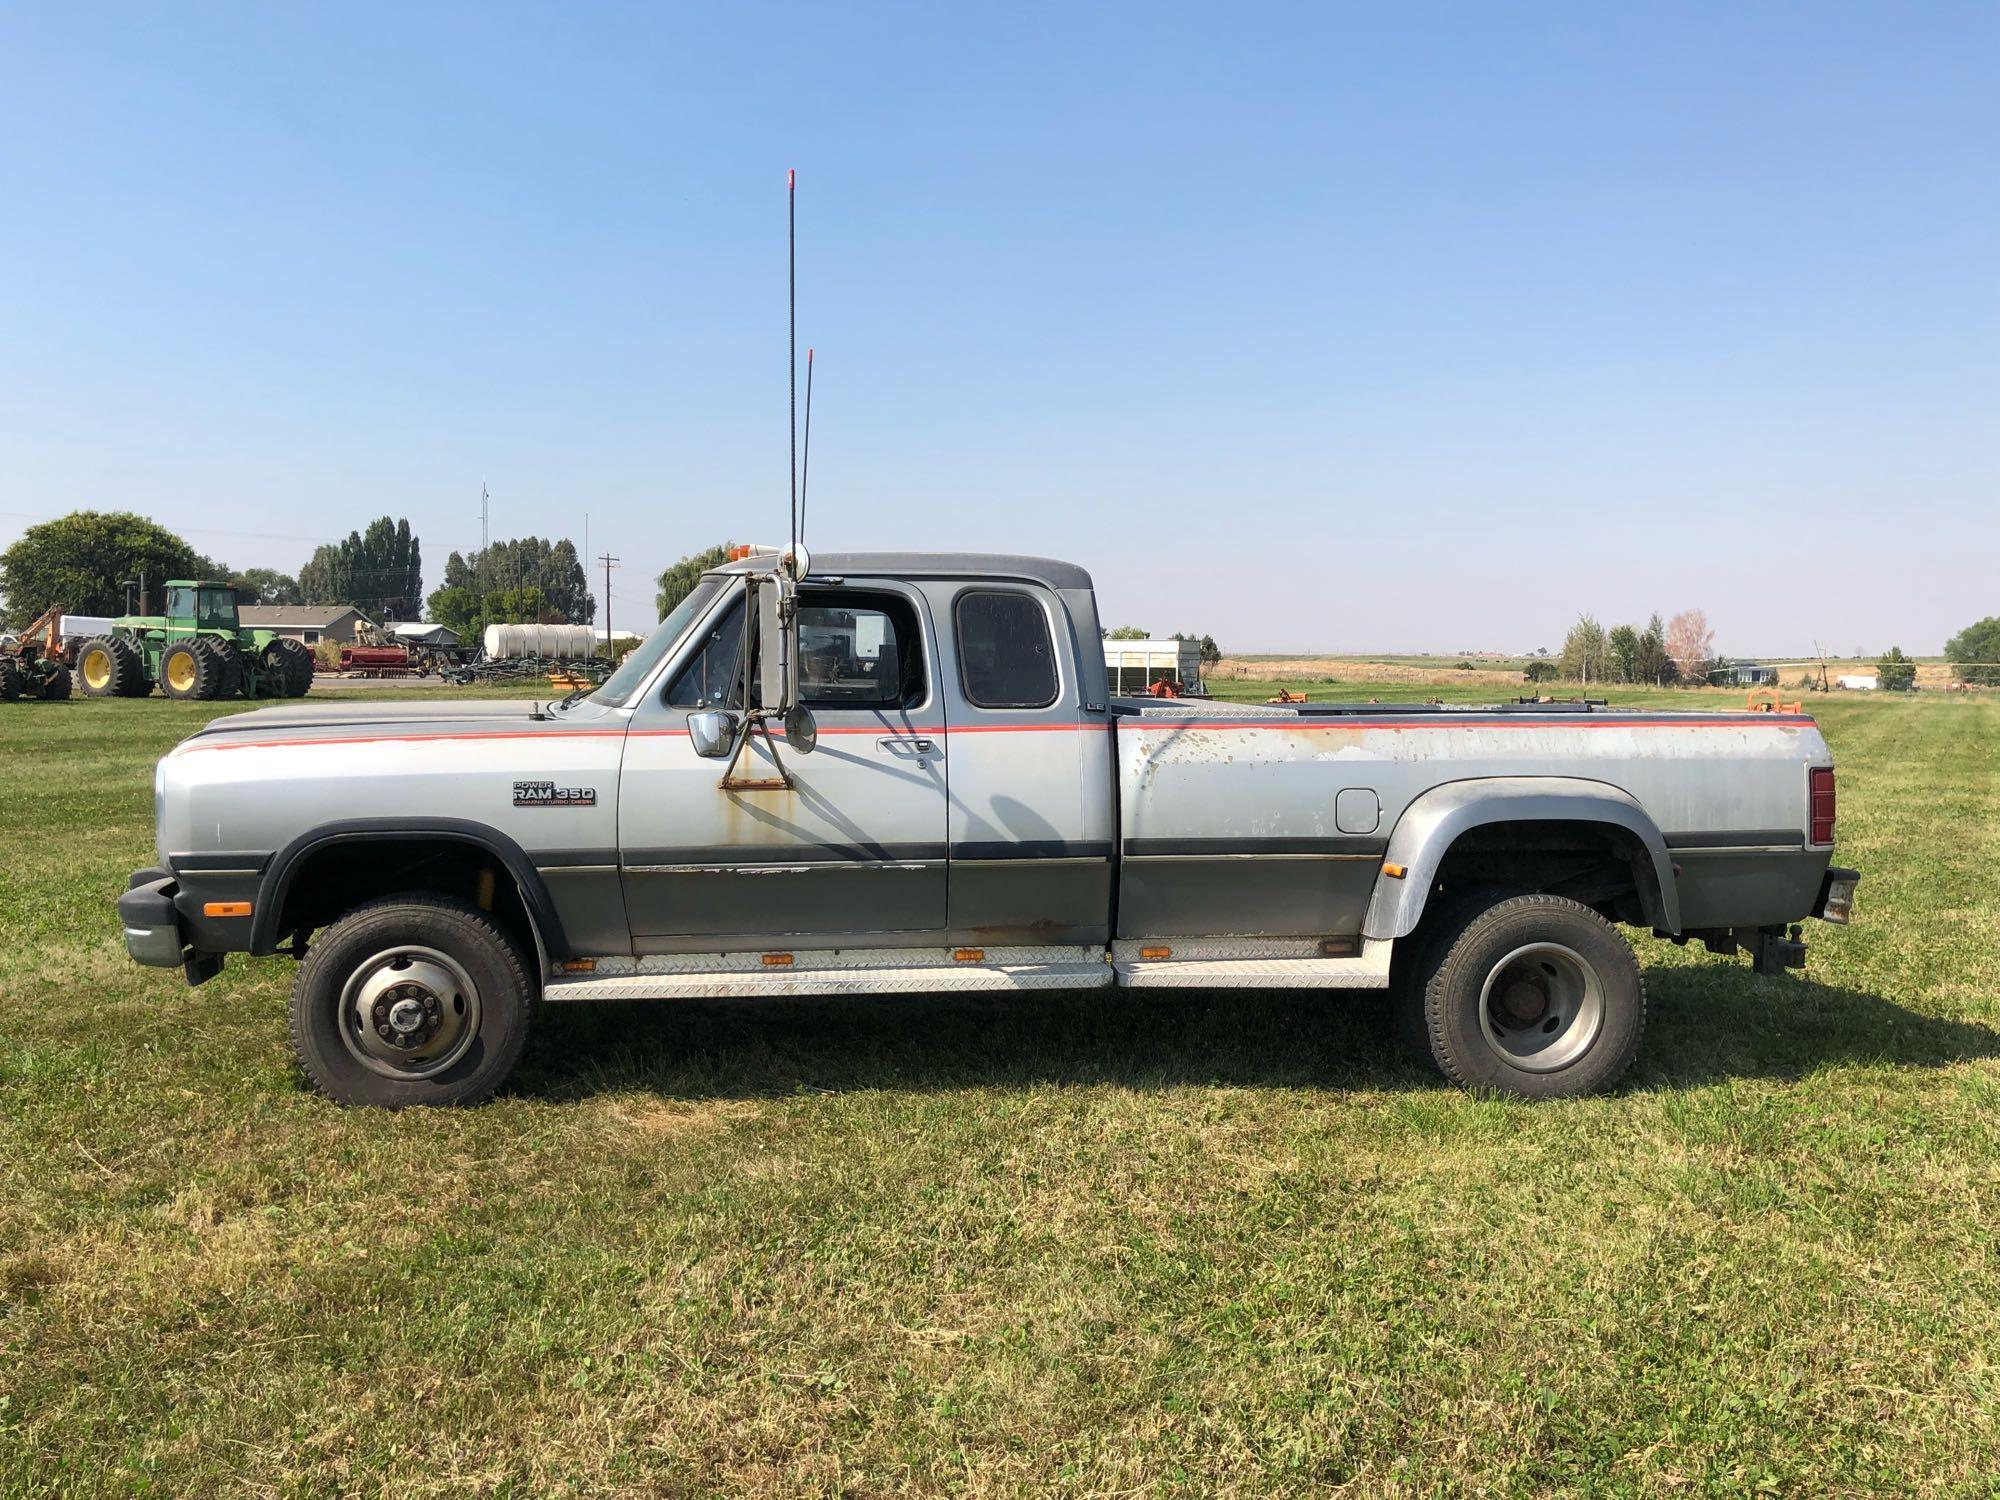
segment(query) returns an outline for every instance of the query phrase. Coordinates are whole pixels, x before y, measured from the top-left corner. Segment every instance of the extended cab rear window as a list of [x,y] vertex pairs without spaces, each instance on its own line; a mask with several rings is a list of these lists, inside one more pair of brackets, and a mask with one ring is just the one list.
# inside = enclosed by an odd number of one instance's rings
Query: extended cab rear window
[[1053,644],[1045,611],[1033,596],[1016,590],[972,589],[958,594],[954,608],[961,689],[969,703],[981,708],[1043,708],[1054,704],[1059,689]]

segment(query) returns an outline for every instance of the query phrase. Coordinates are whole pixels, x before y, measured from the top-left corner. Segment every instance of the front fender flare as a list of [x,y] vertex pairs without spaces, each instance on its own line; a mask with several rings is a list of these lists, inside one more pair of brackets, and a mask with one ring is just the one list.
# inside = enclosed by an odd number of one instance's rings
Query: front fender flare
[[1403,866],[1407,873],[1401,880],[1378,876],[1363,930],[1365,937],[1382,941],[1406,936],[1416,928],[1443,859],[1457,837],[1473,828],[1504,822],[1594,823],[1616,828],[1636,837],[1648,857],[1652,878],[1650,891],[1641,872],[1640,899],[1654,928],[1669,932],[1680,931],[1678,894],[1672,857],[1654,820],[1636,800],[1617,786],[1578,777],[1480,777],[1435,787],[1413,801],[1398,820],[1384,855],[1385,864]]
[[437,817],[385,817],[330,821],[296,837],[275,854],[263,875],[255,907],[250,951],[255,955],[273,952],[280,934],[276,928],[294,875],[302,858],[332,842],[423,838],[467,844],[492,856],[513,877],[526,912],[543,974],[551,961],[570,957],[570,949],[558,915],[538,870],[518,842],[493,827],[469,820]]

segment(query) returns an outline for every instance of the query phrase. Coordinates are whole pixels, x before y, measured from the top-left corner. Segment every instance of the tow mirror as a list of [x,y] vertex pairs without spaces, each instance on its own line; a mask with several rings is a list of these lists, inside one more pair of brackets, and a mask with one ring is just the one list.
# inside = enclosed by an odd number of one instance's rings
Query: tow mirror
[[801,704],[794,704],[784,716],[785,739],[789,747],[801,754],[809,754],[815,749],[817,734],[816,721],[810,709]]
[[692,746],[698,757],[716,759],[728,757],[736,743],[737,721],[735,715],[724,711],[709,710],[691,713],[688,718],[688,729]]
[[791,707],[790,684],[793,679],[789,670],[792,651],[791,608],[792,600],[782,578],[774,576],[758,580],[756,591],[758,623],[758,654],[757,663],[761,705],[768,715],[783,716]]

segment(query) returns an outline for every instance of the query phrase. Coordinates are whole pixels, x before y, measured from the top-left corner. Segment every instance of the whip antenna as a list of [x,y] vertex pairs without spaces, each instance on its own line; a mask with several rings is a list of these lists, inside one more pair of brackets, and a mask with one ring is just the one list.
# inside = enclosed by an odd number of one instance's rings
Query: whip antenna
[[788,169],[787,180],[788,208],[788,370],[790,401],[791,472],[791,542],[795,552],[798,539],[799,519],[799,445],[797,395],[796,323],[796,244],[795,169]]
[[804,436],[799,485],[798,530],[798,540],[803,540],[806,523],[807,490],[809,478],[811,414],[814,361],[814,349],[809,346],[807,354],[807,364],[804,422]]

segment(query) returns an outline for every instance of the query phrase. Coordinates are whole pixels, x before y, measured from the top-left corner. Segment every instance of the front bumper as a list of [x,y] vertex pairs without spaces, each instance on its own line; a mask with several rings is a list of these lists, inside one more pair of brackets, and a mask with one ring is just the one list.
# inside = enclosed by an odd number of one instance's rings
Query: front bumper
[[145,966],[182,969],[190,985],[200,984],[221,970],[222,954],[199,949],[191,945],[175,899],[181,892],[176,878],[167,871],[149,867],[132,873],[128,890],[117,899],[117,909],[129,957]]
[[147,869],[134,872],[128,889],[116,902],[129,956],[142,965],[157,967],[181,967],[185,947],[173,898],[179,889],[173,877],[163,870]]

